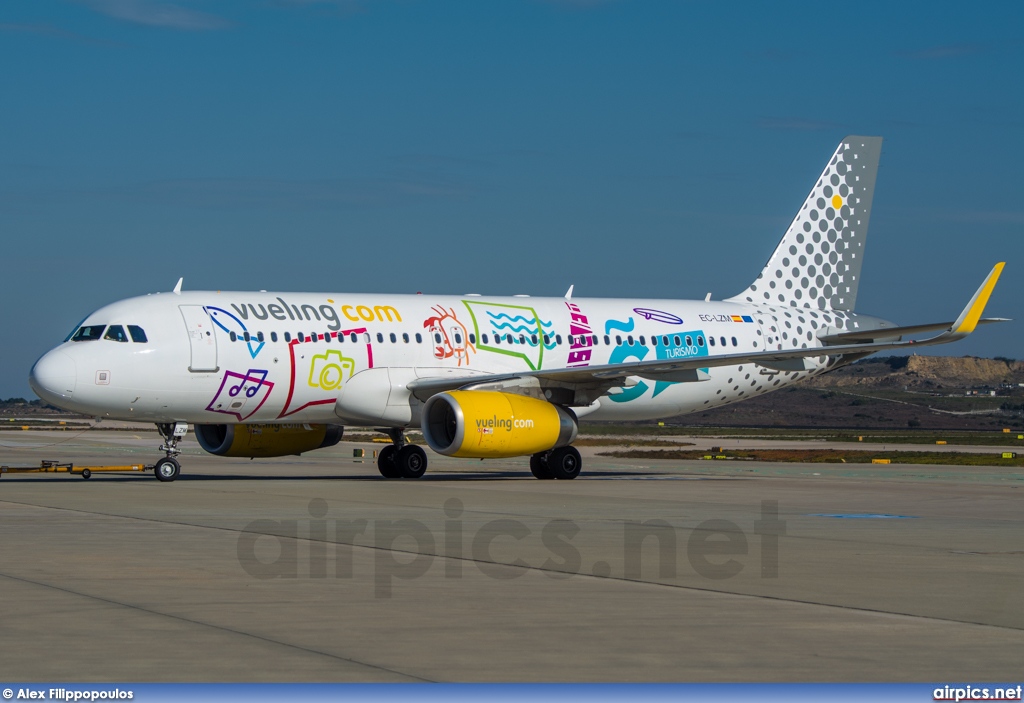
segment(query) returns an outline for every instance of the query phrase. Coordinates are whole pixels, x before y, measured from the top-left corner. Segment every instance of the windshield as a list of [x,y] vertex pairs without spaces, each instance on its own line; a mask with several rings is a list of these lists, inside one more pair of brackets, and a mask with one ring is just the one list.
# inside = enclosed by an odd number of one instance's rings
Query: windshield
[[92,325],[88,326],[82,326],[71,338],[71,342],[92,341],[101,339],[105,326],[106,325]]
[[107,332],[104,336],[104,339],[119,342],[128,342],[128,338],[125,333],[124,328],[120,325],[113,325],[108,328]]

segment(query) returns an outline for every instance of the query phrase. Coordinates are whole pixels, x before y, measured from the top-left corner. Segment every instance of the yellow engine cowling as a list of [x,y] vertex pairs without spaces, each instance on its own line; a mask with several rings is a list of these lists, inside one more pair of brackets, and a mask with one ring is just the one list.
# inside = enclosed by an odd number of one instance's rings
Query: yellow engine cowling
[[577,420],[570,411],[545,401],[519,395],[492,391],[470,391],[443,392],[430,397],[423,406],[421,426],[425,438],[431,449],[441,454],[458,457],[485,458],[512,457],[530,455],[570,444],[577,435]]
[[219,456],[260,458],[296,455],[304,452],[335,445],[342,439],[343,427],[338,425],[271,424],[221,424],[217,425],[195,425],[195,433],[199,444],[205,451]]

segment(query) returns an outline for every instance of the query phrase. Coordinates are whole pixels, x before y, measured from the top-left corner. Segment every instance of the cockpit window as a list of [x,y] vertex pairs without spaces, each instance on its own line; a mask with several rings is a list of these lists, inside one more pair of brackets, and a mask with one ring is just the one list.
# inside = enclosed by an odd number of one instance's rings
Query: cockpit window
[[146,333],[140,326],[134,325],[128,325],[128,330],[133,342],[138,343],[147,343],[148,339]]
[[83,326],[72,336],[71,341],[75,342],[88,341],[95,341],[101,339],[105,328],[105,325],[92,325],[88,326]]
[[123,327],[120,325],[111,325],[104,336],[104,339],[112,341],[127,343],[128,341],[128,337],[125,332]]

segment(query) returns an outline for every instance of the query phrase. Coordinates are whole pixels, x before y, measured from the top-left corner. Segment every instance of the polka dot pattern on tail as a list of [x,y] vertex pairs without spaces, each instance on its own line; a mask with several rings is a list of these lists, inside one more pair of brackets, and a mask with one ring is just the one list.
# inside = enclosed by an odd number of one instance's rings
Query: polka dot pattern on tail
[[849,136],[841,142],[762,272],[746,291],[729,300],[737,302],[758,303],[824,310],[853,311],[857,294],[882,140],[877,137]]

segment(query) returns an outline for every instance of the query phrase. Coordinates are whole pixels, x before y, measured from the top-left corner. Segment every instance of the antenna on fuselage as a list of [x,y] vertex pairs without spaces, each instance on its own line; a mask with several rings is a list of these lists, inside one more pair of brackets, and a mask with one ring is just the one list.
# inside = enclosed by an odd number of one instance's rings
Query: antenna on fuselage
[[566,300],[570,300],[572,297],[574,286],[572,283],[564,296]]
[[180,295],[182,287],[183,281],[183,277],[180,277],[177,282],[172,292],[177,295]]
[[712,293],[710,292],[708,292],[704,300],[706,302],[710,302]]

